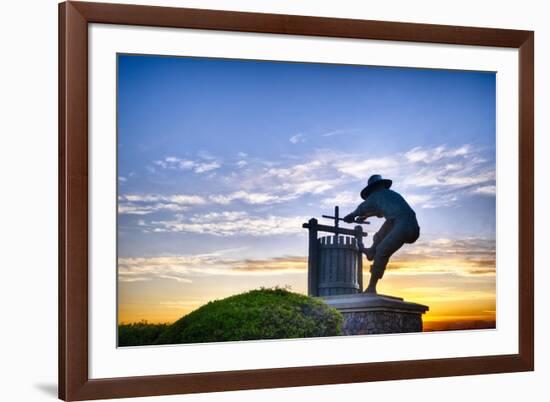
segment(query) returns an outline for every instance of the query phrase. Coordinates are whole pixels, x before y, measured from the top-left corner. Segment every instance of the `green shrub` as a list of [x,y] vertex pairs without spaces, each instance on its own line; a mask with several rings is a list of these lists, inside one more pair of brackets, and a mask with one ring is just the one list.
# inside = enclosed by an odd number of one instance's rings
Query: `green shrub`
[[120,324],[118,327],[118,346],[135,346],[150,345],[154,344],[157,339],[162,332],[165,331],[168,326],[167,324],[152,324],[142,320],[141,322],[128,324]]
[[263,288],[209,303],[180,319],[167,328],[158,338],[156,344],[171,344],[251,340],[294,338],[316,337],[341,335],[342,316],[339,312],[319,300],[279,288],[269,289]]

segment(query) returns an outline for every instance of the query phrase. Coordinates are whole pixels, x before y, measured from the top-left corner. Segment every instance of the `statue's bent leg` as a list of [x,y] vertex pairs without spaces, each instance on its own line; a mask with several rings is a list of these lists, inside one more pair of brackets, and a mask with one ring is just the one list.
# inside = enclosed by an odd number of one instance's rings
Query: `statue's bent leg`
[[364,253],[366,254],[368,260],[371,261],[373,260],[376,253],[377,247],[391,231],[394,225],[394,221],[386,220],[380,228],[377,233],[374,234],[373,238],[373,242],[370,248],[364,249]]
[[406,241],[406,232],[398,225],[392,229],[376,247],[376,252],[374,256],[374,261],[371,267],[371,274],[376,276],[379,280],[382,278],[390,257],[398,250],[401,248]]
[[374,240],[375,252],[373,257],[374,261],[370,268],[371,275],[368,287],[364,291],[368,293],[376,293],[376,287],[377,283],[383,276],[390,257],[406,243],[413,243],[419,238],[419,228],[416,221],[410,222],[405,220],[391,226],[391,230],[385,233],[380,230],[385,235]]
[[391,231],[394,226],[394,222],[390,220],[386,220],[380,228],[377,233],[374,234],[373,238],[373,242],[371,247],[376,248],[385,238]]

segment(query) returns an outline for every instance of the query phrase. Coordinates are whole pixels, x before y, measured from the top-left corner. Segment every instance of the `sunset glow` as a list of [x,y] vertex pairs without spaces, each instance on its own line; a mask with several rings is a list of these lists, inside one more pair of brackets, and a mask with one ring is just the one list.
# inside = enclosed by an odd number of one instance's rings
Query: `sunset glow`
[[[276,286],[288,286],[294,291],[307,294],[307,257],[302,257],[276,259],[269,261],[245,261],[229,263],[231,272],[221,273],[215,270],[194,282],[174,282],[168,277],[154,281],[120,281],[120,295],[127,302],[120,305],[119,322],[134,322],[144,320],[151,322],[172,322],[209,301],[222,298],[254,288]],[[489,267],[486,261],[479,263],[467,260],[401,260],[397,259],[390,265],[378,292],[383,294],[398,295],[406,300],[410,300],[430,306],[430,311],[424,316],[425,328],[442,327],[430,325],[434,322],[454,323],[480,321],[494,324],[496,317],[496,282],[495,269]],[[182,289],[187,289],[186,294],[196,294],[196,297],[182,298]],[[213,281],[209,275],[216,275],[217,279]],[[366,259],[363,266],[368,267]],[[368,277],[368,268],[364,275]]]

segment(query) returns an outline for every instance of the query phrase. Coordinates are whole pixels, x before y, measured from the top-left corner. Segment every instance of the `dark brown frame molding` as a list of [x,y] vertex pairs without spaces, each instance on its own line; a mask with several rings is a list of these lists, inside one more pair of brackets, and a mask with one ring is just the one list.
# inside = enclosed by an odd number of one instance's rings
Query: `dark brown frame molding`
[[[534,370],[534,84],[534,32],[527,31],[374,21],[145,6],[76,2],[59,4],[59,398],[66,400],[78,400],[175,394],[389,380],[527,371]],[[98,23],[318,36],[519,48],[519,261],[519,354],[507,355],[285,368],[99,379],[89,379],[88,372],[88,27],[89,23]]]

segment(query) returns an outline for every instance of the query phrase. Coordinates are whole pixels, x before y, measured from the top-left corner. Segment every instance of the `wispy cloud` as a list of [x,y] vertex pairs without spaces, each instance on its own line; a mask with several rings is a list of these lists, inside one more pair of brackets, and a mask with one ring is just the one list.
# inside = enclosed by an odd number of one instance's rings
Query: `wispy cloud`
[[411,247],[405,247],[397,252],[390,262],[389,269],[397,270],[399,274],[411,275],[426,274],[453,274],[465,276],[496,276],[496,243],[494,239],[486,238],[467,237],[459,239],[440,238],[431,240],[420,240]]
[[306,136],[303,134],[299,133],[290,137],[289,140],[292,144],[296,144],[305,142],[306,140]]
[[404,198],[406,199],[408,203],[414,206],[423,206],[425,209],[427,204],[432,198],[430,195],[427,194],[403,194]]
[[325,132],[320,136],[325,137],[329,137],[342,135],[349,134],[353,134],[358,132],[360,130],[354,129],[335,129],[337,130],[333,130]]
[[151,231],[156,232],[179,232],[205,234],[217,236],[224,236],[247,235],[260,237],[287,234],[300,234],[302,231],[301,225],[308,217],[300,216],[291,217],[270,215],[264,216],[253,216],[243,211],[224,211],[222,212],[214,212],[202,214],[196,214],[189,216],[180,214],[176,214],[174,219],[166,220],[150,221]]
[[407,199],[421,208],[434,208],[451,206],[457,204],[463,196],[474,194],[491,195],[495,188],[495,163],[480,156],[480,152],[467,144],[454,148],[450,148],[443,145],[431,148],[416,147],[402,154],[378,158],[362,158],[356,155],[348,155],[343,162],[336,164],[337,168],[343,173],[356,178],[365,180],[371,173],[380,173],[393,179],[400,191],[409,195]]
[[432,148],[428,149],[421,147],[416,147],[405,153],[406,159],[413,163],[417,162],[430,163],[444,159],[453,158],[461,156],[466,156],[471,153],[471,149],[470,145],[466,144],[457,148],[449,149],[442,145]]
[[407,255],[421,255],[428,258],[443,257],[443,256],[452,257],[458,257],[464,259],[475,257],[478,258],[485,258],[490,257],[494,258],[496,250],[496,239],[480,237],[466,237],[461,239],[440,238],[428,240],[421,240],[415,243],[414,250],[409,251]]
[[321,194],[326,192],[343,183],[343,178],[330,171],[330,161],[320,155],[319,157],[303,163],[293,164],[289,166],[268,168],[261,174],[256,176],[252,181],[255,186],[260,186],[269,187],[272,191],[283,194],[290,199],[296,198],[305,194]]
[[342,155],[339,161],[335,161],[334,166],[341,172],[354,178],[366,180],[369,176],[375,172],[384,172],[385,175],[392,174],[396,174],[397,169],[400,167],[400,162],[399,158],[395,157],[367,158],[360,155],[348,154],[350,155]]
[[337,205],[341,207],[349,207],[356,206],[358,202],[358,192],[344,191],[340,192],[333,196],[325,198],[321,201],[322,205],[326,207],[333,207]]
[[214,203],[225,205],[229,204],[235,201],[242,201],[248,204],[267,204],[276,203],[288,200],[290,198],[274,194],[268,193],[240,191],[232,192],[228,194],[212,195],[207,198]]
[[[201,196],[201,202],[179,202],[163,199],[122,200],[119,211],[128,214],[147,214],[162,210],[179,211],[186,210],[190,207],[208,204],[227,205],[238,202],[251,205],[267,205],[293,201],[305,195],[318,196],[320,204],[324,206],[336,205],[351,206],[359,201],[357,194],[371,174],[380,173],[393,179],[397,190],[404,194],[407,200],[417,208],[441,208],[459,204],[464,196],[494,196],[496,189],[494,161],[490,158],[482,157],[481,151],[472,146],[467,144],[456,147],[439,146],[428,148],[416,147],[400,154],[370,158],[358,153],[340,153],[324,149],[313,150],[309,158],[297,160],[288,158],[276,162],[251,158],[242,152],[237,160],[234,171],[222,171],[217,179],[221,181],[219,188],[227,191]],[[156,165],[164,169],[190,170],[199,174],[221,168],[221,164],[210,155],[201,155],[201,162],[169,156],[160,161],[155,161]],[[349,190],[352,185],[356,190]]]
[[478,194],[487,195],[492,196],[496,194],[496,186],[494,185],[488,185],[486,186],[479,187],[475,189],[474,188],[474,192]]
[[177,212],[186,210],[193,206],[202,205],[206,203],[206,199],[200,196],[180,194],[173,195],[143,194],[126,194],[118,197],[118,211],[120,214],[145,215],[160,211],[172,211]]
[[136,202],[163,202],[183,204],[190,205],[199,205],[205,203],[205,198],[195,195],[178,194],[172,195],[144,194],[127,194],[119,196],[119,200],[123,201]]
[[423,148],[417,147],[402,154],[372,158],[367,158],[357,154],[333,154],[327,163],[336,171],[341,182],[348,183],[354,179],[357,183],[357,192],[350,194],[349,190],[337,192],[340,187],[335,189],[336,194],[324,199],[322,204],[352,205],[353,194],[358,202],[357,195],[362,185],[366,185],[367,178],[374,173],[379,173],[394,180],[395,186],[405,197],[412,204],[420,208],[437,208],[457,205],[464,196],[473,195],[494,195],[496,187],[495,182],[495,163],[482,157],[479,151],[468,145],[464,145],[454,148],[440,146],[432,148]]
[[132,258],[118,258],[118,276],[120,281],[125,282],[148,281],[156,279],[168,279],[186,283],[192,282],[191,276],[194,274],[207,274],[211,268],[220,269],[220,253],[214,253],[210,254],[204,254],[169,256],[146,257]]
[[221,164],[215,161],[211,162],[205,163],[199,163],[195,165],[194,171],[197,173],[204,173],[221,167]]
[[157,160],[152,163],[159,168],[165,169],[180,170],[184,171],[189,170],[199,174],[208,172],[221,167],[221,163],[208,154],[202,156],[203,160],[198,160],[184,159],[173,156],[168,156],[161,160]]
[[238,276],[247,275],[278,275],[292,273],[305,273],[307,262],[306,257],[280,257],[269,259],[242,259],[228,258],[228,254],[234,254],[233,249],[210,253],[166,256],[131,258],[118,258],[119,278],[122,282],[135,282],[167,279],[183,283],[191,283],[197,276],[220,275]]
[[208,205],[227,205],[239,201],[251,205],[275,204],[296,198],[296,194],[281,195],[273,193],[250,192],[244,191],[236,191],[236,192],[225,194],[216,194],[203,196],[178,194],[172,195],[146,194],[142,195],[136,194],[128,194],[119,196],[118,211],[121,214],[145,215],[163,211],[187,211],[192,207]]

